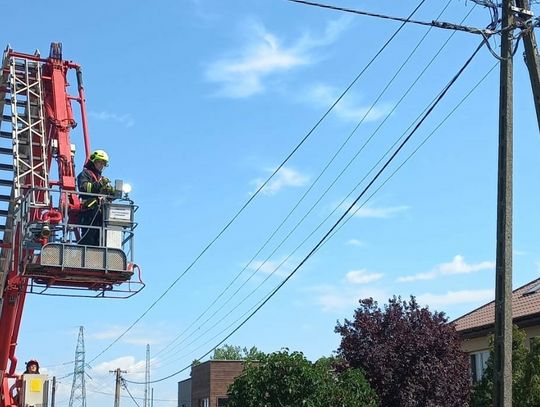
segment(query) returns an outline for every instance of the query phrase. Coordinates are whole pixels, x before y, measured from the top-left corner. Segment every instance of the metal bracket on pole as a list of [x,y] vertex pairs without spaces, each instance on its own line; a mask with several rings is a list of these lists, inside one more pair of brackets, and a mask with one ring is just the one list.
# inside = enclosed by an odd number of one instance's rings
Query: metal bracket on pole
[[[533,27],[523,32],[523,41],[525,50],[524,57],[529,73],[533,95],[537,118],[538,126],[540,131],[540,57],[538,51],[538,49]],[[520,9],[528,11],[530,7],[528,0],[516,0],[516,4]]]

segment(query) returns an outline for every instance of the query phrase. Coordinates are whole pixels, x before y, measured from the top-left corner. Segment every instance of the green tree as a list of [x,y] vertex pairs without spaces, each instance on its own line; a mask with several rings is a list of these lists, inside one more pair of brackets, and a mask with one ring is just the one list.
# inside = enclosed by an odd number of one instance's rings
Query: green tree
[[[526,347],[527,340],[525,332],[514,326],[513,328],[512,347],[513,393],[513,405],[521,407],[536,407],[540,406],[540,340],[533,338],[530,344],[530,348]],[[490,340],[490,356],[488,360],[486,369],[480,382],[474,387],[471,407],[491,407],[493,404],[493,382],[494,362],[493,337]]]
[[214,360],[256,360],[265,354],[254,346],[249,349],[246,347],[235,346],[226,344],[221,347],[214,350],[214,355],[209,359]]
[[328,360],[324,360],[320,363],[312,363],[306,359],[302,353],[284,350],[261,357],[257,362],[248,362],[243,374],[239,376],[229,388],[229,407],[325,407],[329,406],[338,407],[374,407],[378,405],[376,396],[360,371],[355,369],[350,369],[340,373],[334,372]]

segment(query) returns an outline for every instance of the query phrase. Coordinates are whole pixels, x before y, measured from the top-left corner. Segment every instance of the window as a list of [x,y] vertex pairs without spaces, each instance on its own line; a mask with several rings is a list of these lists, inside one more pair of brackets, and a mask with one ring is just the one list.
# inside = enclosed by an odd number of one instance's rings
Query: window
[[209,399],[207,398],[203,398],[205,399],[199,399],[199,407],[209,407]]
[[224,397],[221,397],[217,399],[217,407],[226,407],[228,403],[228,398]]
[[470,360],[472,379],[474,383],[475,383],[481,380],[484,372],[485,371],[490,354],[488,350],[484,351],[476,352],[470,354]]

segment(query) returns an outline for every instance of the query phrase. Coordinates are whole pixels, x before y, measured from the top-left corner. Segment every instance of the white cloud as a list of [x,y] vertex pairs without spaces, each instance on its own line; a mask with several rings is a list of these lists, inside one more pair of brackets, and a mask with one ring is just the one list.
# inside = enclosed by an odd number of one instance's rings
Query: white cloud
[[428,305],[431,307],[457,304],[472,303],[484,303],[493,300],[494,296],[494,290],[481,289],[483,290],[470,290],[450,291],[445,294],[436,294],[428,293],[420,295],[417,298],[418,302],[422,304]]
[[459,255],[456,255],[451,262],[438,264],[429,272],[420,273],[409,276],[402,276],[397,278],[395,282],[411,282],[427,280],[432,280],[441,275],[449,275],[466,274],[483,270],[491,270],[495,268],[495,262],[485,261],[477,263],[471,264],[466,263],[463,256]]
[[134,126],[135,122],[130,114],[126,114],[120,115],[116,113],[104,111],[96,112],[91,110],[88,115],[98,120],[108,121],[112,121],[123,125],[129,128]]
[[109,371],[115,370],[119,368],[126,371],[130,373],[130,379],[135,378],[139,378],[144,377],[146,362],[145,360],[138,360],[138,362],[134,356],[123,356],[118,358],[95,365],[92,369],[93,372],[99,374],[105,374],[110,375]]
[[371,297],[378,301],[385,301],[389,297],[387,292],[383,290],[371,288],[354,289],[331,286],[316,286],[308,289],[316,294],[315,302],[321,306],[324,312],[329,312],[342,311],[350,309],[355,309],[358,305],[360,299]]
[[383,207],[379,208],[369,207],[361,207],[353,208],[353,212],[355,217],[366,218],[389,218],[393,217],[398,214],[406,211],[410,209],[408,206]]
[[279,38],[267,30],[263,24],[250,20],[245,27],[246,33],[245,38],[252,38],[251,42],[243,47],[236,55],[220,59],[211,64],[206,71],[206,78],[210,81],[220,84],[218,95],[233,98],[245,98],[265,91],[265,79],[274,74],[287,71],[297,67],[313,63],[314,58],[310,55],[311,51],[320,47],[329,45],[335,41],[343,30],[347,27],[349,19],[339,19],[330,22],[321,36],[315,37],[311,34],[305,34],[294,44],[290,46],[283,46]]
[[[309,181],[309,177],[304,175],[297,171],[291,168],[286,167],[282,167],[278,173],[265,185],[261,192],[267,195],[273,195],[282,189],[286,187],[300,187],[305,185]],[[264,181],[261,179],[257,179],[252,182],[257,185],[257,190],[261,186]],[[269,172],[273,172],[273,170],[266,170]]]
[[355,246],[359,247],[364,246],[364,242],[360,241],[362,240],[354,239],[350,239],[345,243],[348,245]]
[[347,283],[354,284],[368,284],[375,281],[379,280],[383,277],[383,273],[369,273],[367,270],[363,269],[361,270],[354,270],[347,273],[345,279]]
[[395,281],[400,282],[411,282],[420,281],[431,280],[437,277],[438,273],[436,272],[428,272],[424,273],[419,273],[414,275],[408,276],[404,276],[400,277]]
[[456,255],[451,262],[447,263],[443,263],[437,266],[436,270],[440,271],[443,274],[465,274],[477,271],[495,269],[495,262],[484,261],[479,263],[473,264],[469,264],[465,262],[464,258],[460,255]]
[[[366,122],[376,121],[389,114],[392,108],[390,104],[381,104],[370,109],[368,106],[364,106],[359,103],[358,98],[353,94],[349,94],[341,100],[334,108],[335,114],[340,118],[347,121],[358,122],[362,120]],[[317,84],[306,91],[302,100],[310,104],[314,104],[321,107],[328,107],[335,103],[341,92],[337,89],[327,85],[321,84]]]
[[277,276],[283,277],[288,275],[292,269],[292,264],[286,261],[284,263],[283,260],[279,261],[269,261],[254,260],[249,264],[248,268],[255,271],[255,270],[264,274],[273,274]]
[[[153,345],[161,343],[165,340],[157,329],[143,329],[139,328],[130,332],[130,334],[123,337],[121,340],[124,343],[136,345],[144,345],[148,344]],[[105,340],[111,340],[117,338],[125,331],[126,327],[117,326],[113,326],[98,332],[87,334],[88,339]]]

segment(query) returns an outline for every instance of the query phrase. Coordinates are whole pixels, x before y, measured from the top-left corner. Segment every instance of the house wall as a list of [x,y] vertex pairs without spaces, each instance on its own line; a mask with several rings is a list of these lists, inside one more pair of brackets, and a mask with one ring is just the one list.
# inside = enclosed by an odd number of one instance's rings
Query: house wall
[[[244,362],[240,361],[215,360],[206,362],[192,367],[191,376],[191,406],[185,407],[218,407],[218,399],[226,399],[229,386],[233,383],[235,378],[242,373],[244,366]],[[183,407],[180,403],[178,407]]]
[[218,407],[218,398],[226,398],[229,386],[233,383],[235,378],[241,374],[244,368],[244,363],[241,361],[212,361],[211,366],[210,379],[211,383],[210,406],[213,407]]
[[210,363],[206,362],[196,366],[193,366],[191,374],[192,380],[192,386],[191,390],[192,394],[191,398],[192,402],[192,407],[200,407],[200,401],[206,398],[210,398]]
[[192,386],[191,379],[187,379],[178,383],[178,407],[191,407],[192,398],[191,391]]
[[[463,340],[461,345],[461,349],[465,352],[470,353],[482,351],[489,350],[489,335],[481,337]],[[535,337],[540,337],[540,325],[524,328],[526,334],[528,339]]]

